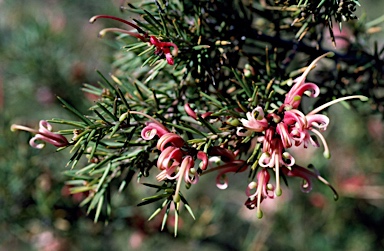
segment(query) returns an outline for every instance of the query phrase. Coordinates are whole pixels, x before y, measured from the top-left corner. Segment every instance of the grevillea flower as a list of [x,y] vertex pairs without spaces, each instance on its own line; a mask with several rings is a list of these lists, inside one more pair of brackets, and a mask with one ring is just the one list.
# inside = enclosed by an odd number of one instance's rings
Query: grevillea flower
[[228,149],[216,146],[215,146],[210,150],[209,154],[212,158],[216,156],[221,158],[219,159],[224,162],[224,164],[211,168],[204,172],[204,174],[209,173],[214,171],[218,171],[218,174],[216,178],[216,186],[220,189],[226,189],[228,186],[228,179],[226,175],[227,173],[231,172],[236,173],[246,171],[248,166],[245,161],[241,160],[237,160],[235,159],[236,155],[231,151]]
[[268,140],[264,137],[263,144],[265,141],[270,147],[268,151],[263,151],[258,163],[261,167],[266,168],[270,168],[274,169],[276,178],[276,184],[275,195],[280,196],[282,192],[280,186],[280,169],[283,165],[289,167],[295,164],[295,159],[289,153],[284,151],[283,144],[279,138],[273,138],[270,142],[266,142]]
[[[69,143],[66,138],[62,135],[54,132],[52,132],[52,126],[47,121],[43,120],[42,119],[39,123],[39,129],[37,130],[27,127],[19,125],[12,125],[11,128],[12,131],[21,130],[30,132],[35,134],[35,136],[34,137],[30,139],[29,144],[33,147],[38,149],[42,149],[45,145],[47,143],[54,145],[56,147],[64,147],[68,145],[69,145]],[[45,142],[45,143],[36,143],[36,141],[41,141]]]
[[[328,117],[318,113],[322,110],[338,102],[350,99],[358,98],[364,101],[368,99],[366,97],[357,95],[340,98],[322,105],[305,115],[304,113],[298,110],[302,96],[306,91],[311,91],[310,97],[315,97],[319,94],[319,90],[318,86],[312,83],[306,83],[305,79],[309,72],[319,60],[330,54],[324,54],[313,61],[306,69],[302,75],[294,80],[294,84],[291,89],[287,94],[283,105],[275,112],[271,112],[264,117],[264,113],[262,107],[257,107],[253,111],[246,114],[247,119],[240,119],[243,125],[249,132],[244,133],[240,131],[244,128],[238,128],[237,133],[238,136],[248,136],[252,134],[249,131],[260,132],[262,134],[255,137],[262,147],[261,154],[257,163],[262,169],[257,176],[257,182],[251,182],[248,186],[246,192],[248,199],[245,204],[249,208],[258,208],[257,216],[262,217],[262,212],[260,208],[260,203],[267,198],[273,198],[282,194],[280,183],[280,178],[283,174],[288,177],[301,177],[304,181],[302,191],[309,192],[312,188],[312,179],[315,178],[321,181],[330,187],[335,192],[335,198],[337,197],[337,193],[327,181],[316,173],[295,164],[295,158],[286,150],[294,146],[298,146],[302,145],[306,148],[310,144],[316,147],[320,146],[317,141],[313,139],[313,135],[320,139],[324,147],[324,156],[328,158],[330,157],[328,146],[321,132],[326,130],[330,121]],[[276,179],[275,186],[269,184],[270,177],[269,170],[274,170]],[[227,181],[219,185],[226,189]],[[232,156],[229,163],[235,159]]]
[[[150,140],[156,135],[160,137],[157,143],[157,149],[161,151],[157,161],[157,167],[161,171],[156,177],[157,181],[167,180],[173,180],[177,179],[174,201],[177,202],[180,200],[179,193],[182,180],[183,180],[188,184],[196,184],[200,178],[196,168],[194,159],[183,147],[186,143],[179,135],[169,132],[164,126],[157,122],[152,117],[153,121],[146,124],[141,133],[143,139]],[[201,164],[199,168],[202,170],[206,170],[208,163],[208,158],[205,152],[201,151],[197,151],[196,158],[201,160]]]
[[[253,181],[249,183],[246,192],[248,198],[244,205],[251,209],[257,208],[257,215],[260,219],[262,216],[260,205],[262,201],[268,198],[272,199],[276,196],[280,196],[282,193],[280,182],[281,176],[290,177],[301,177],[304,181],[301,188],[305,192],[309,192],[312,188],[312,180],[317,179],[330,187],[335,192],[335,200],[337,197],[337,193],[329,183],[317,173],[297,165],[295,158],[286,150],[294,146],[298,146],[302,145],[306,148],[310,144],[316,147],[320,146],[313,136],[314,135],[321,140],[324,147],[324,157],[330,156],[327,144],[321,132],[326,130],[330,121],[328,117],[318,113],[322,110],[338,102],[350,99],[358,98],[363,101],[368,99],[362,95],[350,96],[337,99],[320,106],[307,114],[306,115],[298,109],[303,94],[308,91],[312,91],[309,96],[314,97],[318,96],[320,92],[319,88],[316,84],[310,83],[306,83],[305,79],[309,72],[321,58],[331,55],[327,53],[317,58],[307,67],[302,75],[294,80],[294,84],[291,89],[287,94],[284,102],[278,110],[271,112],[264,116],[263,108],[258,106],[250,112],[245,113],[247,118],[240,119],[243,126],[237,128],[237,136],[251,136],[253,131],[259,133],[251,142],[258,141],[261,147],[261,152],[256,163],[253,167],[258,165],[261,169],[257,174],[257,181]],[[225,189],[228,185],[228,181],[225,174],[229,172],[241,172],[246,170],[248,165],[245,161],[240,160],[236,160],[236,155],[232,152],[225,148],[215,146],[210,149],[209,156],[219,156],[224,164],[210,169],[203,173],[206,173],[218,170],[219,174],[216,179],[217,186],[221,189]],[[275,174],[275,185],[269,184],[271,169]],[[192,118],[196,116],[189,106],[186,106],[185,110]],[[251,144],[251,149],[257,149],[255,144]],[[244,134],[243,129],[249,130]]]
[[[274,189],[275,189],[273,185],[269,183],[270,178],[270,174],[268,173],[267,169],[263,168],[257,175],[257,182],[253,181],[249,183],[246,190],[246,194],[248,197],[248,199],[245,204],[249,209],[253,209],[257,206],[257,214],[258,218],[262,218],[262,212],[260,206],[261,202],[265,199],[268,198],[272,199],[275,198]],[[254,191],[253,193],[251,192]]]
[[326,108],[330,106],[339,102],[351,99],[359,99],[363,101],[367,100],[366,96],[356,95],[354,96],[349,96],[337,99],[320,106],[312,111],[305,115],[299,110],[295,109],[284,111],[284,117],[282,121],[277,124],[276,131],[280,136],[284,148],[288,148],[293,145],[298,146],[302,144],[306,148],[309,143],[315,147],[319,147],[319,144],[311,137],[310,132],[316,135],[321,141],[324,147],[324,151],[323,154],[325,158],[330,158],[330,154],[328,146],[326,141],[324,137],[321,132],[326,130],[329,123],[329,119],[326,115],[316,114]]
[[[174,65],[174,59],[172,58],[178,54],[178,49],[177,45],[171,42],[163,42],[159,40],[156,36],[150,36],[145,32],[137,25],[133,23],[123,19],[114,16],[104,15],[93,16],[89,21],[93,23],[98,19],[102,18],[111,19],[121,22],[130,26],[138,31],[138,33],[118,28],[107,28],[100,31],[99,34],[100,37],[104,36],[108,32],[117,32],[127,34],[131,36],[135,37],[139,39],[143,42],[147,42],[155,47],[155,55],[165,55],[166,60],[169,65]],[[173,53],[172,57],[170,48],[173,47]]]
[[300,104],[302,96],[306,91],[311,91],[310,97],[316,97],[319,95],[320,91],[319,87],[315,84],[311,83],[306,83],[305,81],[307,76],[310,71],[316,64],[319,60],[327,56],[331,56],[333,54],[331,53],[327,53],[320,56],[313,61],[306,69],[302,75],[298,77],[294,80],[294,84],[290,90],[286,95],[285,101],[284,102],[284,106],[285,106],[296,109]]
[[178,48],[175,43],[169,42],[162,42],[157,38],[154,36],[150,36],[150,41],[149,39],[150,44],[155,46],[155,54],[158,55],[164,54],[166,58],[167,63],[173,66],[174,62],[172,55],[170,51],[170,47],[173,47],[174,49],[174,55],[177,56],[178,52]]
[[303,183],[301,187],[302,191],[307,193],[311,191],[312,189],[312,179],[316,179],[320,181],[326,185],[332,190],[334,194],[334,198],[337,199],[338,195],[336,191],[328,181],[326,180],[321,176],[320,176],[316,170],[313,172],[306,168],[297,165],[293,165],[291,168],[283,167],[282,166],[282,171],[286,176],[291,177],[298,177],[303,179]]
[[289,169],[285,167],[282,167],[282,171],[284,174],[285,175],[289,177],[299,177],[303,179],[303,183],[301,187],[301,189],[302,191],[307,193],[311,191],[312,189],[312,180],[318,176],[319,175],[307,169],[297,165],[294,165]]
[[326,53],[314,60],[306,69],[302,75],[294,80],[295,83],[287,94],[284,103],[279,110],[279,111],[284,113],[282,121],[277,122],[276,131],[280,136],[284,148],[289,148],[293,145],[298,146],[303,144],[305,148],[310,144],[318,148],[319,146],[318,142],[311,137],[310,132],[316,135],[321,141],[324,147],[324,156],[329,159],[330,153],[326,141],[321,132],[326,130],[329,123],[329,119],[326,115],[317,114],[318,112],[338,102],[350,99],[358,98],[364,101],[368,98],[359,95],[340,98],[327,103],[317,108],[305,115],[297,109],[300,103],[302,95],[309,90],[311,91],[311,97],[316,97],[319,93],[319,88],[316,84],[310,83],[305,83],[305,79],[309,72],[321,58],[332,55],[331,53]]
[[[324,148],[324,156],[329,156],[329,150],[325,139],[320,132],[326,130],[329,123],[329,118],[325,115],[318,114],[306,115],[295,109],[284,112],[284,118],[282,122],[278,124],[277,130],[281,137],[285,148],[287,148],[291,146],[294,141],[295,146],[298,146],[302,144],[306,148],[310,142],[314,147],[319,147],[319,145],[311,136],[309,132],[313,133],[320,138],[323,144]],[[284,127],[284,130],[280,129]]]
[[[187,102],[184,106],[184,108],[187,114],[191,117],[196,120],[198,119],[198,117],[196,113],[190,106]],[[206,112],[201,115],[201,116],[203,119],[210,116],[213,113],[211,112]]]
[[259,106],[251,111],[246,113],[247,119],[240,119],[240,120],[245,128],[252,131],[257,132],[261,132],[265,130],[268,126],[268,122],[264,117],[264,113],[263,109]]
[[146,126],[141,132],[141,137],[146,140],[150,140],[154,138],[154,136],[162,137],[165,134],[169,133],[169,132],[164,126],[159,123],[152,122],[148,122],[147,121]]

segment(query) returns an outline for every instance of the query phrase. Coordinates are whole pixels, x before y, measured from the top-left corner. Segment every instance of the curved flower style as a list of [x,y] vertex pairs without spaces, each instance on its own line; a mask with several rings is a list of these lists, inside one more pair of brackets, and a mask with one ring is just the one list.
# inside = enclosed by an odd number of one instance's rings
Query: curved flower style
[[282,168],[282,172],[285,173],[283,174],[289,177],[299,177],[303,179],[303,184],[301,187],[301,189],[302,191],[307,193],[311,191],[312,189],[312,179],[317,177],[318,175],[310,171],[309,170],[297,165],[295,165],[289,169],[285,167]]
[[92,17],[88,22],[93,23],[98,19],[102,18],[111,19],[121,22],[130,26],[138,31],[138,33],[132,32],[127,30],[116,28],[107,28],[100,31],[99,34],[100,37],[104,36],[108,32],[117,32],[127,34],[131,36],[135,37],[139,39],[143,42],[147,42],[155,47],[155,54],[160,55],[164,54],[167,62],[170,66],[174,64],[174,60],[171,53],[170,48],[173,47],[173,55],[177,57],[178,49],[177,45],[171,42],[162,42],[155,36],[150,36],[145,32],[137,25],[133,23],[123,19],[114,16],[104,15],[98,15]]
[[[274,192],[275,188],[270,183],[269,185],[270,175],[268,172],[264,167],[257,175],[257,182],[252,181],[252,182],[248,184],[246,191],[246,195],[248,196],[248,199],[245,204],[249,209],[253,209],[257,206],[257,214],[258,218],[262,218],[262,212],[260,206],[261,202],[265,199],[268,198],[272,199],[276,197],[275,196]],[[252,190],[255,190],[254,193],[251,193]]]
[[319,87],[316,85],[312,83],[305,83],[305,80],[307,76],[310,71],[316,64],[319,60],[327,56],[331,56],[333,54],[331,53],[326,53],[316,58],[306,69],[303,74],[294,80],[294,84],[290,90],[286,95],[285,102],[284,100],[284,105],[294,109],[298,108],[300,104],[302,95],[307,91],[310,90],[311,92],[311,97],[316,97],[319,95],[320,91]]
[[164,126],[159,123],[152,122],[148,122],[147,121],[146,126],[141,132],[141,137],[146,140],[150,140],[154,138],[157,134],[158,137],[162,137],[165,134],[169,133],[169,132]]
[[[30,139],[29,144],[33,147],[38,149],[42,149],[45,145],[46,142],[47,143],[54,145],[56,147],[64,147],[68,145],[69,145],[69,143],[66,138],[62,135],[54,132],[52,132],[52,126],[47,121],[43,120],[42,119],[39,123],[39,130],[37,130],[27,127],[19,125],[12,125],[11,128],[12,131],[19,130],[27,131],[35,134],[35,136],[34,137]],[[39,140],[45,142],[45,143],[37,143],[35,142]]]
[[215,156],[220,157],[221,161],[225,162],[224,164],[210,169],[204,172],[205,173],[214,172],[212,171],[220,170],[216,178],[216,186],[220,189],[225,190],[228,186],[228,179],[226,175],[227,173],[232,172],[236,173],[240,172],[244,172],[247,168],[248,166],[245,161],[241,160],[236,160],[235,157],[236,157],[234,153],[228,149],[216,146],[214,146],[209,153],[210,156],[213,157]]
[[296,165],[294,165],[289,169],[285,167],[282,168],[282,171],[286,176],[291,177],[298,177],[302,178],[304,182],[303,183],[301,187],[301,190],[306,193],[310,192],[312,189],[312,181],[315,177],[317,179],[326,185],[332,190],[334,194],[334,198],[337,199],[338,195],[335,189],[329,183],[329,182],[319,175],[316,170],[313,172],[303,167]]

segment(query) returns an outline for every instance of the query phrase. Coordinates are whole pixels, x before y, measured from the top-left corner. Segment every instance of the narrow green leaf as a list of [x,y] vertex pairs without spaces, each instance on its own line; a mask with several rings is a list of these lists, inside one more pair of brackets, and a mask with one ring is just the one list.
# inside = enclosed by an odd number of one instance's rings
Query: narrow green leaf
[[199,121],[208,129],[214,134],[216,135],[216,134],[220,132],[219,130],[212,125],[206,121],[199,115],[197,115],[198,119],[198,121]]
[[148,221],[151,221],[157,214],[161,212],[162,208],[160,207],[161,208],[157,208],[154,212],[148,219]]
[[104,196],[103,196],[99,199],[95,215],[94,221],[95,223],[97,222],[100,215],[104,200]]
[[110,161],[109,163],[103,174],[103,175],[99,181],[97,188],[96,187],[96,192],[99,191],[99,190],[103,184],[112,166],[112,164]]
[[166,37],[167,36],[169,35],[167,24],[162,13],[160,12],[161,23],[163,28],[163,31]]
[[77,171],[76,174],[81,174],[90,170],[93,169],[95,170],[102,166],[109,161],[116,157],[115,155],[112,155],[108,157],[98,163],[92,163],[89,165]]
[[178,202],[177,204],[176,202],[175,211],[175,216],[174,231],[174,237],[177,237],[178,230],[179,214],[179,210],[180,202]]
[[[98,102],[95,104],[106,114],[112,119],[115,121],[118,121],[118,118],[112,113],[102,104]],[[117,91],[116,92],[117,94]]]
[[205,98],[209,100],[216,106],[221,109],[223,108],[223,106],[222,102],[221,102],[213,97],[203,92],[200,92],[200,95]]
[[112,85],[108,79],[99,71],[98,70],[96,71],[98,74],[104,81],[107,85],[108,86],[104,86],[105,88],[110,90],[112,91],[114,95],[116,95],[116,91],[117,92],[114,86],[115,85]]
[[120,124],[122,123],[118,122],[117,122],[115,126],[112,128],[112,132],[110,133],[109,138],[112,138],[115,133],[116,133],[119,128],[120,130]]
[[123,180],[120,185],[118,190],[120,194],[122,191],[123,191],[127,184],[126,180]]
[[202,132],[195,128],[191,127],[190,127],[186,124],[183,123],[183,125],[179,125],[170,123],[171,122],[166,122],[166,124],[171,126],[175,127],[184,131],[187,131],[194,134],[198,134],[204,137],[207,137],[208,135]]
[[102,132],[101,134],[100,132],[97,138],[90,154],[89,159],[90,160],[92,160],[97,148],[99,143],[103,136]]
[[150,204],[157,201],[169,196],[168,194],[164,194],[160,195],[160,196],[156,198],[148,199],[146,197],[146,200],[138,204],[137,206],[141,206],[145,205]]
[[[163,28],[162,24],[149,12],[147,10],[143,9],[143,10],[146,14],[147,15],[143,15],[144,19],[153,25],[160,29]],[[148,17],[146,20],[145,17]]]
[[83,200],[79,205],[79,207],[82,207],[89,203],[93,198],[93,196],[92,195],[88,195],[88,197]]
[[70,111],[80,119],[88,125],[90,125],[93,123],[83,115],[72,106],[63,99],[58,96],[57,95],[58,100],[63,104],[63,107]]
[[143,42],[138,42],[140,43],[131,44],[124,47],[124,48],[128,48],[127,51],[127,52],[132,51],[139,48],[143,47],[148,46],[148,44]]
[[[78,121],[74,121],[66,120],[55,118],[51,119],[46,121],[50,123],[60,124],[64,124],[73,126],[81,128],[84,128],[88,125]],[[73,133],[73,130],[72,131]]]
[[211,48],[210,47],[209,45],[196,45],[198,46],[193,46],[192,49],[195,50],[199,50]]
[[94,189],[94,187],[92,186],[81,186],[77,187],[74,187],[70,188],[71,195],[72,194],[81,193],[89,191]]
[[156,185],[148,183],[142,183],[142,185],[154,188],[160,189],[164,188],[163,184],[162,186],[158,185]]
[[105,188],[102,189],[94,195],[90,204],[87,211],[87,214],[89,214],[91,210],[93,210],[98,203],[100,199],[104,194],[105,190]]
[[170,209],[171,201],[169,201],[167,205],[167,208],[165,213],[164,214],[162,223],[161,228],[161,232],[164,228],[168,217],[168,215],[170,211]]
[[184,205],[188,211],[190,215],[191,215],[194,220],[196,219],[191,208],[188,203],[184,196],[180,193],[179,193],[181,200],[184,204]]
[[139,57],[143,55],[152,52],[150,53],[154,53],[155,49],[155,47],[154,46],[150,46],[150,47],[143,51],[138,54]]
[[77,186],[80,185],[84,185],[84,184],[86,181],[82,179],[75,179],[77,180],[73,180],[65,181],[66,186],[67,185],[73,185]]
[[245,80],[240,77],[236,69],[233,68],[231,69],[236,79],[240,85],[245,91],[249,99],[250,98],[252,97],[252,93],[248,84]]
[[158,30],[154,29],[156,28],[146,23],[144,23],[136,19],[133,19],[133,21],[135,21],[138,26],[143,28],[149,31],[154,34],[157,34],[158,32]]
[[186,40],[186,35],[184,31],[180,30],[180,28],[178,24],[176,19],[173,19],[172,22],[173,26],[175,27],[176,31],[181,38],[185,40]]

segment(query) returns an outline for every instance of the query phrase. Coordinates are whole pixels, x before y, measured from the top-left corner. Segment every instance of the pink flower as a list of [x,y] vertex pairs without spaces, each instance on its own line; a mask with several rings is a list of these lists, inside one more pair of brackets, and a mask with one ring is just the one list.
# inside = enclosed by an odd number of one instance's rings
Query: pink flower
[[[263,152],[258,162],[261,167],[265,168],[269,167],[274,169],[275,173],[276,180],[276,184],[275,195],[280,196],[282,192],[280,186],[280,168],[284,166],[290,167],[295,164],[295,160],[288,152],[284,152],[284,148],[282,143],[279,138],[273,138],[271,142],[266,142],[270,146],[267,152],[263,148]],[[268,140],[264,139],[264,143]]]
[[307,169],[297,165],[293,165],[289,170],[287,167],[282,167],[282,171],[284,174],[285,175],[289,177],[299,177],[303,179],[304,181],[302,186],[301,187],[302,191],[307,193],[311,191],[312,189],[312,180],[313,178],[317,178],[318,175],[315,173]]
[[146,140],[150,140],[154,138],[157,134],[158,137],[162,137],[165,134],[169,133],[169,132],[164,126],[159,123],[152,122],[148,122],[147,121],[146,126],[141,132],[141,137]]
[[168,64],[173,65],[174,63],[174,61],[172,55],[170,51],[170,47],[173,47],[174,51],[174,55],[177,55],[178,53],[178,48],[175,43],[169,42],[162,42],[158,40],[159,39],[154,36],[150,36],[150,38],[149,42],[156,47],[155,54],[158,55],[164,54],[166,58]]
[[[30,132],[35,134],[35,135],[29,142],[29,144],[33,147],[38,149],[42,149],[45,145],[46,142],[47,143],[54,145],[56,147],[64,147],[69,145],[69,143],[66,138],[62,135],[54,132],[52,132],[52,127],[47,121],[43,120],[42,119],[39,123],[39,130],[37,130],[27,127],[19,125],[12,125],[11,128],[12,131],[18,130],[22,130]],[[37,139],[38,140],[45,142],[45,143],[36,144]]]
[[157,161],[157,167],[161,171],[156,177],[157,181],[167,180],[177,180],[174,198],[174,202],[179,202],[180,198],[179,193],[182,180],[183,180],[188,184],[196,184],[199,179],[199,174],[198,169],[205,170],[208,164],[208,158],[205,152],[201,151],[197,151],[196,158],[201,160],[200,167],[196,170],[194,157],[188,152],[182,149],[186,142],[177,134],[169,132],[164,126],[157,122],[152,118],[153,121],[146,124],[141,133],[143,139],[150,140],[156,135],[160,137],[157,143],[157,149],[161,151]]
[[[302,95],[307,91],[311,91],[311,97],[315,97],[319,94],[319,90],[318,86],[312,83],[305,83],[305,79],[311,69],[315,66],[318,61],[326,56],[332,55],[330,53],[326,53],[316,59],[307,67],[302,75],[294,80],[294,84],[291,89],[287,94],[283,105],[280,107],[279,112],[284,114],[282,121],[274,121],[277,123],[276,127],[276,131],[280,136],[281,142],[284,148],[289,148],[293,145],[297,146],[302,145],[306,148],[310,144],[319,148],[319,144],[311,137],[310,132],[314,134],[322,141],[324,148],[324,156],[329,159],[330,153],[326,141],[321,132],[326,130],[329,123],[329,119],[326,115],[316,114],[325,108],[330,106],[338,102],[349,99],[358,98],[362,100],[366,100],[366,97],[357,95],[340,98],[327,103],[317,108],[305,115],[297,109],[300,103]],[[273,114],[268,114],[268,117],[272,117]],[[278,116],[275,113],[274,116]]]
[[307,91],[311,91],[310,97],[316,97],[319,95],[320,91],[319,87],[315,84],[311,83],[306,83],[305,80],[307,76],[310,71],[316,64],[319,60],[327,56],[333,55],[331,53],[327,53],[320,56],[313,61],[306,69],[302,75],[294,80],[294,84],[290,90],[286,95],[285,101],[284,102],[284,106],[288,106],[288,107],[296,109],[300,104],[302,95]]
[[[196,120],[198,120],[198,117],[196,113],[190,106],[187,102],[184,106],[184,108],[187,114],[191,117]],[[209,117],[212,113],[213,112],[206,112],[201,115],[202,119],[203,118]]]
[[319,147],[318,143],[311,138],[310,131],[314,134],[322,141],[324,148],[323,156],[330,159],[330,154],[328,146],[324,137],[321,132],[326,130],[329,123],[329,119],[326,115],[316,114],[326,108],[330,106],[339,102],[351,99],[359,99],[363,101],[367,100],[366,96],[356,95],[354,96],[349,96],[341,98],[331,101],[316,108],[310,112],[306,116],[300,111],[296,109],[292,109],[284,112],[284,117],[282,121],[277,125],[276,132],[280,135],[282,143],[284,148],[288,148],[292,146],[292,142],[297,146],[303,144],[306,148],[310,142],[314,147]]
[[338,199],[338,195],[336,191],[330,183],[317,173],[317,171],[313,172],[303,167],[296,165],[295,165],[290,168],[284,167],[282,167],[282,171],[286,176],[291,177],[299,177],[303,179],[303,184],[301,188],[302,191],[307,193],[311,191],[312,189],[312,179],[316,178],[316,179],[320,181],[326,185],[333,191],[334,195],[334,199],[336,200]]
[[97,19],[102,18],[112,19],[126,24],[136,29],[138,33],[122,29],[116,28],[107,28],[100,31],[99,34],[100,37],[104,36],[105,33],[110,32],[117,32],[127,34],[131,36],[135,37],[139,39],[143,42],[147,42],[155,47],[155,55],[165,55],[166,60],[169,65],[174,65],[174,60],[170,50],[171,47],[173,47],[173,53],[176,57],[178,53],[178,49],[177,45],[171,42],[161,42],[158,38],[154,36],[150,36],[145,32],[137,25],[133,23],[117,17],[106,15],[98,15],[91,18],[90,21],[92,23],[96,21]]
[[264,113],[263,109],[259,106],[251,111],[246,113],[247,119],[242,118],[240,120],[245,128],[252,131],[257,132],[261,132],[265,130],[268,126],[268,122],[264,117]]
[[235,158],[235,154],[231,151],[225,148],[214,146],[209,153],[210,157],[216,156],[220,157],[221,161],[225,162],[224,164],[210,169],[204,172],[204,174],[218,170],[219,172],[216,178],[216,186],[220,189],[226,189],[228,186],[228,179],[226,175],[227,173],[232,172],[236,173],[246,171],[248,166],[245,161],[241,160],[236,160]]
[[[248,195],[248,199],[245,204],[249,209],[253,209],[257,206],[257,214],[258,218],[262,218],[262,212],[260,206],[261,202],[265,199],[269,198],[271,199],[275,198],[274,189],[273,185],[269,184],[270,176],[268,172],[264,167],[257,175],[257,182],[252,181],[247,187],[246,192],[247,197]],[[253,194],[251,191],[253,191],[254,190]]]
[[281,138],[284,148],[288,148],[292,146],[293,142],[296,147],[302,144],[306,148],[310,142],[314,147],[319,147],[319,144],[311,138],[310,132],[314,133],[320,138],[323,143],[325,150],[325,156],[329,156],[329,152],[327,144],[324,138],[320,132],[326,130],[329,123],[329,119],[327,116],[319,114],[305,115],[298,110],[294,109],[285,111],[283,121],[277,125],[277,133],[280,134]]
[[178,135],[174,133],[167,133],[163,135],[162,135],[158,141],[157,144],[157,148],[162,151],[167,148],[168,145],[172,145],[172,146],[180,148],[181,147],[185,144],[185,141]]

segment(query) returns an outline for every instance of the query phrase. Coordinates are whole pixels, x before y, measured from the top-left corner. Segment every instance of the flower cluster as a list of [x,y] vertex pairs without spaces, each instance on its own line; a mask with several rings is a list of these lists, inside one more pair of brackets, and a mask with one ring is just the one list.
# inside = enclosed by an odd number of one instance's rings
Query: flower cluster
[[157,163],[157,167],[161,171],[156,177],[157,181],[169,180],[173,180],[177,179],[176,189],[174,195],[174,201],[179,203],[180,199],[179,193],[183,178],[187,185],[196,184],[199,179],[198,173],[205,170],[208,165],[208,159],[206,153],[202,151],[197,151],[196,158],[201,160],[201,165],[197,168],[195,168],[195,162],[194,157],[187,149],[183,149],[185,142],[180,136],[167,130],[164,126],[155,120],[152,122],[147,123],[141,133],[142,138],[145,140],[152,140],[156,135],[160,138],[157,143],[157,148],[161,153],[158,158]]
[[[286,150],[292,147],[302,146],[306,149],[310,144],[315,147],[320,146],[314,136],[320,139],[324,147],[324,156],[329,159],[330,155],[328,146],[321,132],[326,130],[329,123],[329,117],[317,113],[333,104],[344,100],[356,98],[365,99],[363,96],[350,96],[334,100],[315,109],[305,115],[298,109],[304,93],[309,93],[309,97],[317,97],[320,92],[319,87],[312,83],[305,82],[307,76],[309,72],[321,58],[330,54],[324,54],[316,59],[309,65],[301,76],[294,80],[294,84],[290,90],[286,95],[285,101],[277,111],[272,111],[265,115],[262,107],[259,106],[246,114],[247,119],[240,119],[244,127],[239,127],[237,131],[237,136],[250,136],[254,132],[259,133],[256,137],[257,141],[262,145],[262,152],[258,162],[260,169],[257,175],[257,181],[250,182],[246,191],[248,198],[245,204],[249,208],[257,208],[258,212],[257,214],[260,218],[262,214],[260,207],[261,202],[267,198],[272,199],[282,194],[280,182],[280,178],[283,174],[289,177],[301,177],[304,181],[302,191],[309,192],[312,188],[312,179],[316,178],[328,185],[330,184],[318,174],[300,166],[295,163],[295,158]],[[270,184],[270,170],[274,170],[276,179],[275,185]],[[245,133],[241,132],[245,127],[248,131]]]

